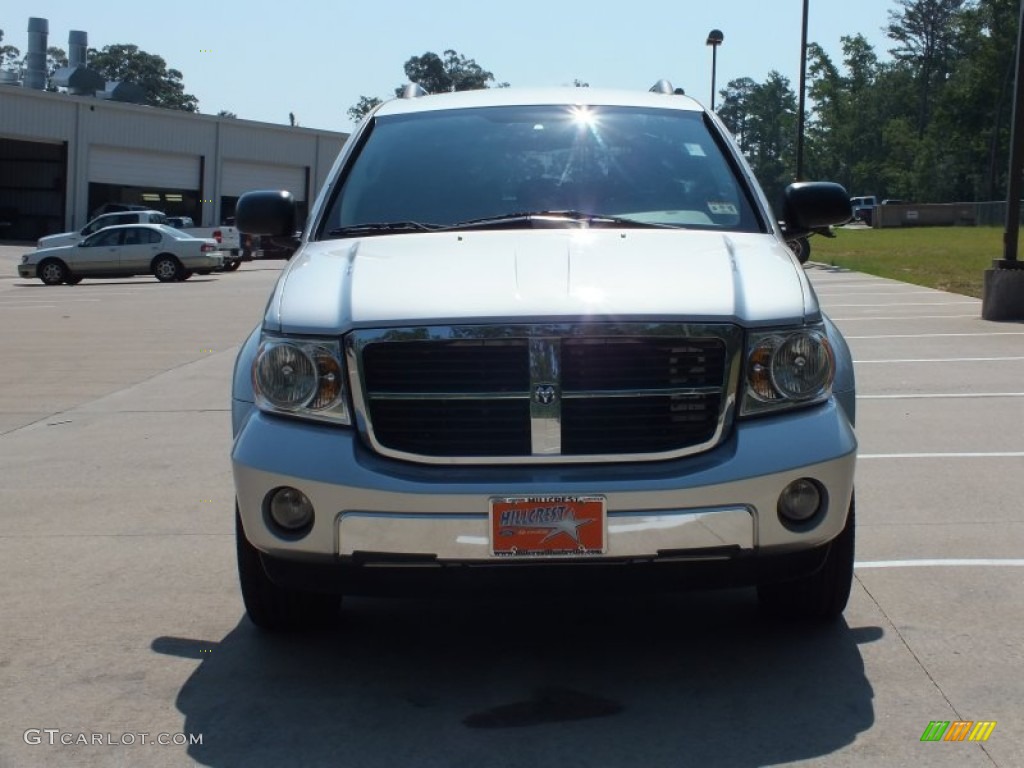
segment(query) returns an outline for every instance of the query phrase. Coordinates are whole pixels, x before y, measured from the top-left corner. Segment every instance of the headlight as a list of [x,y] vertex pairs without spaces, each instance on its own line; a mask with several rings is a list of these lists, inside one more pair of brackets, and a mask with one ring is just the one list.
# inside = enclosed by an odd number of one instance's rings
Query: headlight
[[829,398],[835,373],[835,357],[823,329],[810,329],[791,332],[773,332],[752,334],[749,340],[746,363],[746,392],[741,413],[748,414],[822,401]]
[[257,404],[261,409],[273,412],[286,413],[313,419],[345,424],[351,423],[347,404],[339,342],[318,339],[282,338],[264,337],[252,365],[252,381]]

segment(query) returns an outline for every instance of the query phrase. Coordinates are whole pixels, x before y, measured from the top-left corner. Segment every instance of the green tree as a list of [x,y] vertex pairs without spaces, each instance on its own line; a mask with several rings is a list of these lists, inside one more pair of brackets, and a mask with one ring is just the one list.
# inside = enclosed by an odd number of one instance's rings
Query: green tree
[[354,123],[359,123],[368,113],[382,102],[381,98],[361,95],[358,102],[347,110],[347,114],[350,120]]
[[[19,49],[12,45],[0,45],[0,67],[4,67],[13,64],[18,63],[21,55]],[[0,43],[3,39],[4,33],[0,28]]]
[[52,46],[47,48],[46,63],[47,75],[46,90],[50,92],[55,92],[59,89],[54,82],[54,77],[57,71],[68,66],[68,60],[66,52],[58,47]]
[[957,153],[957,194],[965,199],[995,200],[1005,198],[1009,149],[1012,95],[1014,81],[1016,36],[1019,17],[1019,0],[980,0],[960,14],[959,24],[960,32],[959,57],[935,105],[933,119],[929,128],[937,138],[946,136],[948,148]]
[[759,84],[747,77],[728,82],[719,114],[736,138],[770,200],[775,200],[792,180],[795,163],[795,134],[797,101],[788,79],[776,71],[771,71],[766,81]]
[[895,0],[899,9],[889,11],[888,36],[897,44],[890,51],[897,61],[909,64],[915,75],[918,86],[918,133],[923,136],[927,126],[935,92],[940,89],[953,68],[959,41],[958,21],[966,0]]
[[217,112],[217,117],[233,118],[237,118],[237,114],[231,111],[227,110],[221,110]]
[[[888,151],[885,143],[887,135],[900,146],[902,162],[906,162],[906,142],[898,127],[886,134],[889,119],[904,119],[907,80],[899,71],[880,64],[873,48],[862,35],[841,37],[843,56],[842,67],[837,66],[819,45],[813,44],[808,47],[810,85],[808,90],[812,106],[806,131],[808,175],[844,184],[852,194],[885,194],[883,165]],[[909,196],[905,191],[897,194]]]
[[[428,93],[439,93],[481,89],[488,88],[495,78],[492,73],[483,69],[473,59],[469,59],[453,50],[449,49],[444,51],[443,58],[432,52],[427,52],[419,56],[414,56],[405,62],[404,70],[409,82],[420,84]],[[398,86],[395,90],[396,95],[401,95],[404,86]]]
[[[453,50],[449,49],[444,51],[443,58],[432,52],[427,52],[419,56],[413,56],[405,62],[404,69],[408,82],[419,84],[429,93],[441,93],[489,88],[493,82],[495,87],[509,87],[508,82],[494,83],[494,75],[480,67],[473,59],[469,59]],[[378,97],[361,95],[359,101],[345,112],[353,123],[359,123],[371,110],[383,101]],[[401,96],[405,88],[405,84],[395,87],[395,96]]]
[[722,97],[721,103],[717,113],[735,137],[742,151],[747,154],[750,147],[750,139],[748,128],[751,106],[750,100],[752,94],[757,87],[757,83],[749,77],[744,77],[729,81],[725,89],[719,92]]
[[198,111],[198,101],[195,96],[184,92],[183,74],[175,69],[168,69],[166,62],[162,57],[140,50],[136,45],[126,44],[107,45],[101,50],[89,49],[87,65],[109,81],[124,81],[141,86],[145,91],[147,105],[193,112]]

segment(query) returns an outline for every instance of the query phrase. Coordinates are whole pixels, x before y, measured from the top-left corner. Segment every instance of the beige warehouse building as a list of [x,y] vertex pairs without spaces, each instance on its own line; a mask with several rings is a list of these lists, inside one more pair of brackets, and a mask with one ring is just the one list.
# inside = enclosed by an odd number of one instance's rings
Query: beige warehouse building
[[8,77],[0,80],[0,239],[34,240],[42,235],[82,227],[101,206],[117,203],[143,204],[171,215],[191,216],[198,226],[214,226],[233,214],[236,201],[244,191],[261,188],[287,189],[294,195],[303,216],[326,176],[348,134],[199,114],[120,102],[91,95],[74,95],[38,90]]

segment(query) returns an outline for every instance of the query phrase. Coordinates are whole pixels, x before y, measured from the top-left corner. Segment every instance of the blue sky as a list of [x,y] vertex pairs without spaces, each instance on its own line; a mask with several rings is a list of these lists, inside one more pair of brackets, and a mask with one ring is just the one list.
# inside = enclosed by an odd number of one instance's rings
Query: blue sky
[[[708,31],[718,27],[725,35],[718,53],[717,90],[731,79],[747,76],[761,82],[773,68],[789,78],[795,89],[798,81],[802,0],[720,0],[700,3],[639,0],[612,3],[571,0],[521,0],[515,3],[470,3],[441,0],[417,3],[380,0],[359,3],[249,0],[182,0],[160,5],[116,0],[94,3],[66,0],[34,0],[24,4],[5,3],[0,14],[5,43],[27,50],[27,23],[30,15],[49,19],[50,43],[66,49],[69,29],[88,31],[90,48],[126,42],[166,58],[168,65],[182,71],[187,92],[197,96],[204,114],[228,109],[247,119],[286,124],[291,111],[302,126],[344,131],[352,129],[345,112],[363,94],[388,98],[405,77],[402,66],[410,56],[453,48],[515,86],[569,86],[576,77],[595,86],[646,88],[663,76],[705,103],[710,97],[711,51],[705,44]],[[884,60],[890,43],[883,31],[896,0],[810,0],[809,40],[821,44],[839,63],[842,35],[864,34]]]

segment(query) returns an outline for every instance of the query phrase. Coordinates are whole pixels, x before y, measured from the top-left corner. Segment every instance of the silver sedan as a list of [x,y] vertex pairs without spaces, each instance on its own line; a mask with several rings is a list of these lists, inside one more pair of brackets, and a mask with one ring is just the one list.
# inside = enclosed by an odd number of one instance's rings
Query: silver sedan
[[95,233],[76,244],[36,250],[24,255],[17,269],[21,278],[37,277],[47,285],[76,284],[84,278],[109,278],[151,274],[164,283],[189,279],[194,273],[207,274],[223,266],[224,254],[215,240],[195,237],[161,224],[114,225]]

